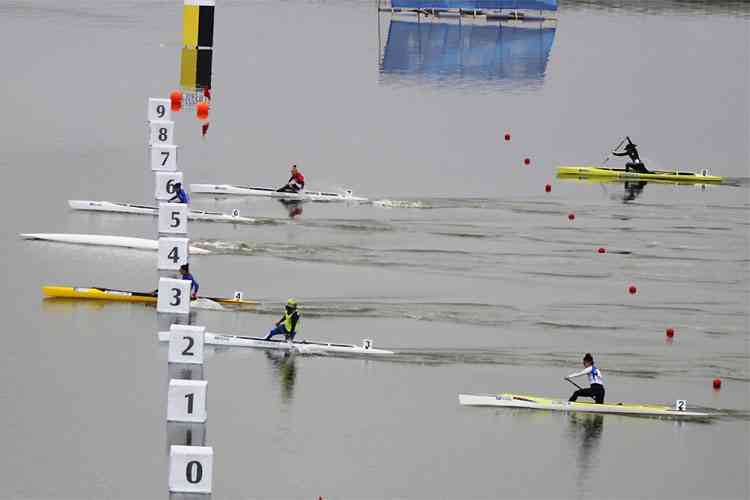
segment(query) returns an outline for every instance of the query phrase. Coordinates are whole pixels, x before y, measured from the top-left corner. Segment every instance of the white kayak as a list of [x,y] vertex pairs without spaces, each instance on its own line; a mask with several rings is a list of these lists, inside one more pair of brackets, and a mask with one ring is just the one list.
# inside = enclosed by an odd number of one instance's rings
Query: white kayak
[[[62,233],[23,233],[19,235],[25,239],[87,245],[117,247],[146,250],[158,251],[158,240],[130,237],[110,235],[78,234]],[[203,255],[212,253],[208,250],[198,248],[191,245],[189,248],[190,253],[194,255]]]
[[[101,212],[152,215],[158,216],[158,207],[145,205],[104,201],[78,200],[69,200],[68,202],[70,207],[75,210],[97,211]],[[242,216],[237,212],[231,214],[198,210],[189,210],[187,219],[194,220],[241,223],[253,223],[256,219]]]
[[646,404],[614,403],[597,404],[588,402],[569,402],[565,400],[505,393],[498,395],[479,395],[459,394],[459,403],[463,406],[481,406],[515,408],[565,412],[574,412],[625,415],[685,419],[706,419],[714,417],[712,414],[687,410],[687,402],[683,400],[676,401],[674,406]]
[[358,197],[353,195],[351,190],[346,189],[343,193],[315,191],[304,191],[296,193],[286,192],[280,192],[273,188],[244,186],[224,184],[190,184],[190,192],[194,194],[235,195],[255,196],[291,200],[326,202],[335,201],[354,202],[368,202],[368,198]]
[[[328,354],[362,356],[384,356],[396,354],[392,351],[374,348],[371,340],[365,339],[361,345],[345,344],[301,340],[290,343],[284,340],[276,339],[266,340],[261,337],[240,336],[206,332],[203,344],[230,347],[242,347],[289,351],[293,350],[301,354]],[[159,342],[169,342],[170,331],[163,331],[158,333]]]

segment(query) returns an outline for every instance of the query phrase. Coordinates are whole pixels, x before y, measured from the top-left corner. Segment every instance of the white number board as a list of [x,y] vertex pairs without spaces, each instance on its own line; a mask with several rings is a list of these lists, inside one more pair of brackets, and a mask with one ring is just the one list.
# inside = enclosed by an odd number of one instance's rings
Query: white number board
[[189,314],[190,310],[190,302],[191,282],[187,280],[183,280],[168,278],[160,278],[158,288],[157,307],[157,311],[161,313]]
[[207,380],[182,380],[172,379],[169,383],[168,396],[167,421],[174,422],[205,422],[207,418],[206,401]]
[[196,364],[203,364],[204,356],[204,343],[205,327],[173,324],[170,328],[169,337],[169,347],[168,362],[173,363]]
[[148,121],[171,121],[171,103],[169,99],[163,98],[148,98]]
[[189,239],[183,238],[166,237],[158,239],[158,270],[177,270],[183,265],[188,263]]
[[174,144],[174,122],[170,120],[158,120],[154,121],[150,121],[149,124],[150,131],[149,142],[150,145],[170,145]]
[[152,171],[177,171],[177,145],[155,145],[150,147],[150,166]]
[[159,203],[158,214],[158,232],[161,234],[187,234],[188,208],[187,204],[177,203]]
[[183,176],[182,172],[177,171],[173,172],[155,172],[155,199],[162,201],[168,201],[174,196],[175,184],[183,182]]
[[169,482],[169,488],[170,492],[191,493],[212,493],[212,487],[213,447],[185,446],[172,445],[170,449]]

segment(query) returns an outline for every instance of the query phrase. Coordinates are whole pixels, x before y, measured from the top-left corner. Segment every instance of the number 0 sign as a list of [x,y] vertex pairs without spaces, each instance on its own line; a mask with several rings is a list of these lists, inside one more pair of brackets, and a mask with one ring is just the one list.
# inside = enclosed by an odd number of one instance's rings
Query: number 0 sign
[[172,445],[170,449],[169,482],[169,490],[173,492],[196,493],[212,493],[212,487],[213,448],[209,447]]

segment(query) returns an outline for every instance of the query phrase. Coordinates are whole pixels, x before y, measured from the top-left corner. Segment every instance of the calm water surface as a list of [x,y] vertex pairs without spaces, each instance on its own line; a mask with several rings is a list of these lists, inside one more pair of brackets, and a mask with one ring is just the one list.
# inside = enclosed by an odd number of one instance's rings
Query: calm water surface
[[[387,361],[311,357],[279,358],[260,351],[206,349],[210,415],[206,441],[215,449],[214,498],[747,498],[750,461],[750,276],[749,25],[748,2],[563,2],[556,23],[520,28],[468,21],[438,21],[377,14],[373,1],[222,1],[217,9],[211,121],[205,138],[191,109],[176,116],[181,168],[189,182],[277,185],[286,180],[288,164],[299,163],[312,190],[350,188],[376,202],[362,205],[304,204],[300,215],[290,220],[289,208],[273,200],[193,198],[196,207],[257,217],[255,224],[190,223],[193,242],[219,254],[193,258],[192,267],[206,295],[225,295],[239,289],[262,303],[251,312],[195,311],[192,320],[216,332],[262,334],[275,321],[287,297],[298,297],[305,313],[302,337],[357,343],[364,337],[400,353]],[[157,343],[155,310],[136,304],[90,304],[41,300],[40,285],[51,283],[150,290],[156,282],[154,254],[20,241],[20,232],[72,232],[154,237],[155,218],[69,212],[67,199],[151,202],[153,176],[145,167],[145,101],[180,85],[181,7],[179,2],[82,1],[71,3],[35,0],[0,4],[0,37],[5,50],[0,168],[4,174],[2,252],[6,284],[0,295],[6,326],[1,361],[0,498],[167,498],[166,348]],[[723,416],[710,424],[460,408],[457,393],[513,392],[566,397],[572,387],[562,380],[590,350],[605,373],[608,400],[671,404],[677,398]],[[729,178],[729,185],[603,184],[555,180],[556,165],[597,163],[628,133],[652,166],[696,171],[705,168]],[[665,328],[676,328],[675,339],[665,342]],[[715,376],[723,379],[721,392],[710,387]]]

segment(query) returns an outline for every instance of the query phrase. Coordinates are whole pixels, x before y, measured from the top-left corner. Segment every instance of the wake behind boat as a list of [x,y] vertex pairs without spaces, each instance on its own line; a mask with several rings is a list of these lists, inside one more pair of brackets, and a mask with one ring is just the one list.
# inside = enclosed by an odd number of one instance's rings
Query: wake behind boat
[[[158,251],[158,241],[154,240],[141,238],[111,235],[77,234],[67,233],[23,233],[19,235],[24,239],[87,245],[117,247],[144,250]],[[194,255],[204,255],[212,253],[208,250],[202,249],[191,245],[189,248],[190,253]]]
[[648,173],[631,171],[624,169],[579,165],[581,166],[557,166],[557,176],[560,178],[589,178],[623,180],[647,180],[662,181],[680,183],[722,183],[723,177],[710,175],[706,170],[698,173],[678,171],[653,171]]
[[356,202],[361,203],[370,201],[367,198],[354,196],[351,190],[345,190],[341,193],[316,191],[284,192],[273,188],[223,184],[190,184],[190,194],[230,195],[238,195],[264,197],[291,200],[322,202]]
[[[54,298],[74,299],[142,303],[156,303],[157,299],[156,295],[152,293],[112,289],[100,287],[75,287],[55,285],[46,285],[42,287],[42,291],[45,297]],[[239,306],[257,306],[257,301],[242,299],[238,292],[234,297],[229,298],[221,297],[210,297],[198,296],[196,300],[209,300],[222,305]]]
[[459,394],[459,403],[463,406],[501,407],[564,412],[575,412],[655,417],[678,419],[709,419],[717,416],[714,414],[686,410],[688,405],[685,401],[679,400],[672,406],[643,404],[605,403],[598,404],[594,403],[570,402],[566,400],[504,393],[499,395],[481,395]]
[[[218,346],[256,348],[273,350],[294,351],[301,354],[317,354],[322,355],[329,354],[355,356],[384,356],[395,355],[393,351],[373,348],[371,339],[364,339],[362,345],[332,343],[302,340],[291,342],[283,340],[265,339],[261,337],[240,336],[205,332],[204,344]],[[170,332],[159,332],[158,337],[161,342],[169,342]]]
[[[78,200],[69,200],[68,202],[71,209],[78,210],[146,215],[151,215],[158,216],[158,207],[145,205],[104,201]],[[216,212],[212,212],[199,210],[189,210],[187,219],[194,220],[239,223],[252,223],[257,221],[253,218],[245,217],[239,215]]]

